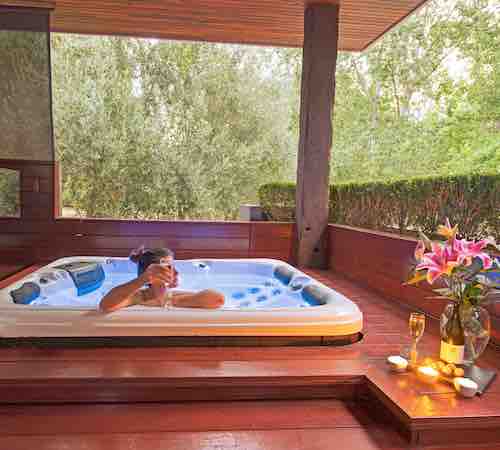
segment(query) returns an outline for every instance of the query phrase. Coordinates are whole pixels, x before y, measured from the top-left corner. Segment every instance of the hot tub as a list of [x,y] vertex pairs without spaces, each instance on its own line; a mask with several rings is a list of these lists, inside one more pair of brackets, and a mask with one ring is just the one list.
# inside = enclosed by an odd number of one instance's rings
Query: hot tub
[[225,306],[216,310],[206,310],[171,307],[167,308],[139,306],[130,307],[108,314],[99,313],[96,308],[101,299],[112,287],[136,277],[137,266],[126,258],[73,257],[58,260],[38,270],[0,291],[0,337],[7,338],[34,337],[173,336],[177,337],[224,336],[232,337],[271,336],[317,336],[340,338],[357,336],[362,328],[362,314],[356,305],[346,297],[282,261],[266,259],[224,260],[177,260],[174,264],[179,273],[179,291],[197,291],[209,288],[222,292],[225,297]]

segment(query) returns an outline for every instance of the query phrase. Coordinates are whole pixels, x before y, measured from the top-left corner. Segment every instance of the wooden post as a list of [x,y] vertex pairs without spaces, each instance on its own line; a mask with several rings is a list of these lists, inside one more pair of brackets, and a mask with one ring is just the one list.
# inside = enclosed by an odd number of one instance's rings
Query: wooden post
[[296,229],[295,252],[296,261],[299,266],[318,268],[326,268],[328,262],[326,243],[328,221],[330,154],[332,142],[332,111],[334,102],[336,61],[337,57],[339,6],[332,4],[314,4],[307,7],[305,13],[303,59],[301,90],[300,131],[297,174],[296,201]]

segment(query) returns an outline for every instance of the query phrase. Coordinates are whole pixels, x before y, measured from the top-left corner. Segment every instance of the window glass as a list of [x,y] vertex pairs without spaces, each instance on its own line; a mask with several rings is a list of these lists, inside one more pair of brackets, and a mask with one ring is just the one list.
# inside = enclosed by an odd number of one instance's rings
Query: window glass
[[46,12],[25,12],[13,9],[0,8],[0,159],[15,159],[53,161],[49,72],[49,43],[47,31],[48,17]]
[[20,217],[20,175],[19,171],[0,168],[0,217]]
[[294,179],[297,148],[297,131],[291,124],[298,111],[298,87],[289,69],[288,49],[116,37],[105,37],[52,34],[53,96],[56,152],[62,168],[63,216],[151,219],[236,219],[242,203],[256,203],[258,187],[267,182]]

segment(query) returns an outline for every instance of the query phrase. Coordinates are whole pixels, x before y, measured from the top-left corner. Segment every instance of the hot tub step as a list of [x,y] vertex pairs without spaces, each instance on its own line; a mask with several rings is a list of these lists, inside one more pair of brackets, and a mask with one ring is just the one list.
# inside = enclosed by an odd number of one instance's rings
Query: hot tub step
[[302,361],[199,361],[121,360],[102,361],[84,360],[52,360],[48,359],[17,362],[0,362],[0,403],[125,402],[176,401],[264,399],[337,398],[353,398],[362,380],[365,363],[358,361],[331,361],[319,360],[305,367]]

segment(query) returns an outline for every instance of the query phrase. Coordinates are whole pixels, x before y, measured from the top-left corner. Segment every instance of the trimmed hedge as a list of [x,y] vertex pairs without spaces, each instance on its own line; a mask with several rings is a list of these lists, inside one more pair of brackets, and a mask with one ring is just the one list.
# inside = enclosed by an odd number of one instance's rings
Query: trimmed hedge
[[[411,234],[420,229],[431,235],[447,216],[453,224],[459,224],[461,235],[469,238],[490,235],[500,238],[500,174],[470,174],[439,177],[417,178],[384,182],[356,183],[347,183],[330,186],[330,222],[386,231],[397,231],[403,234]],[[269,220],[286,221],[293,221],[295,205],[295,183],[270,183],[260,187],[259,192],[260,203]]]

